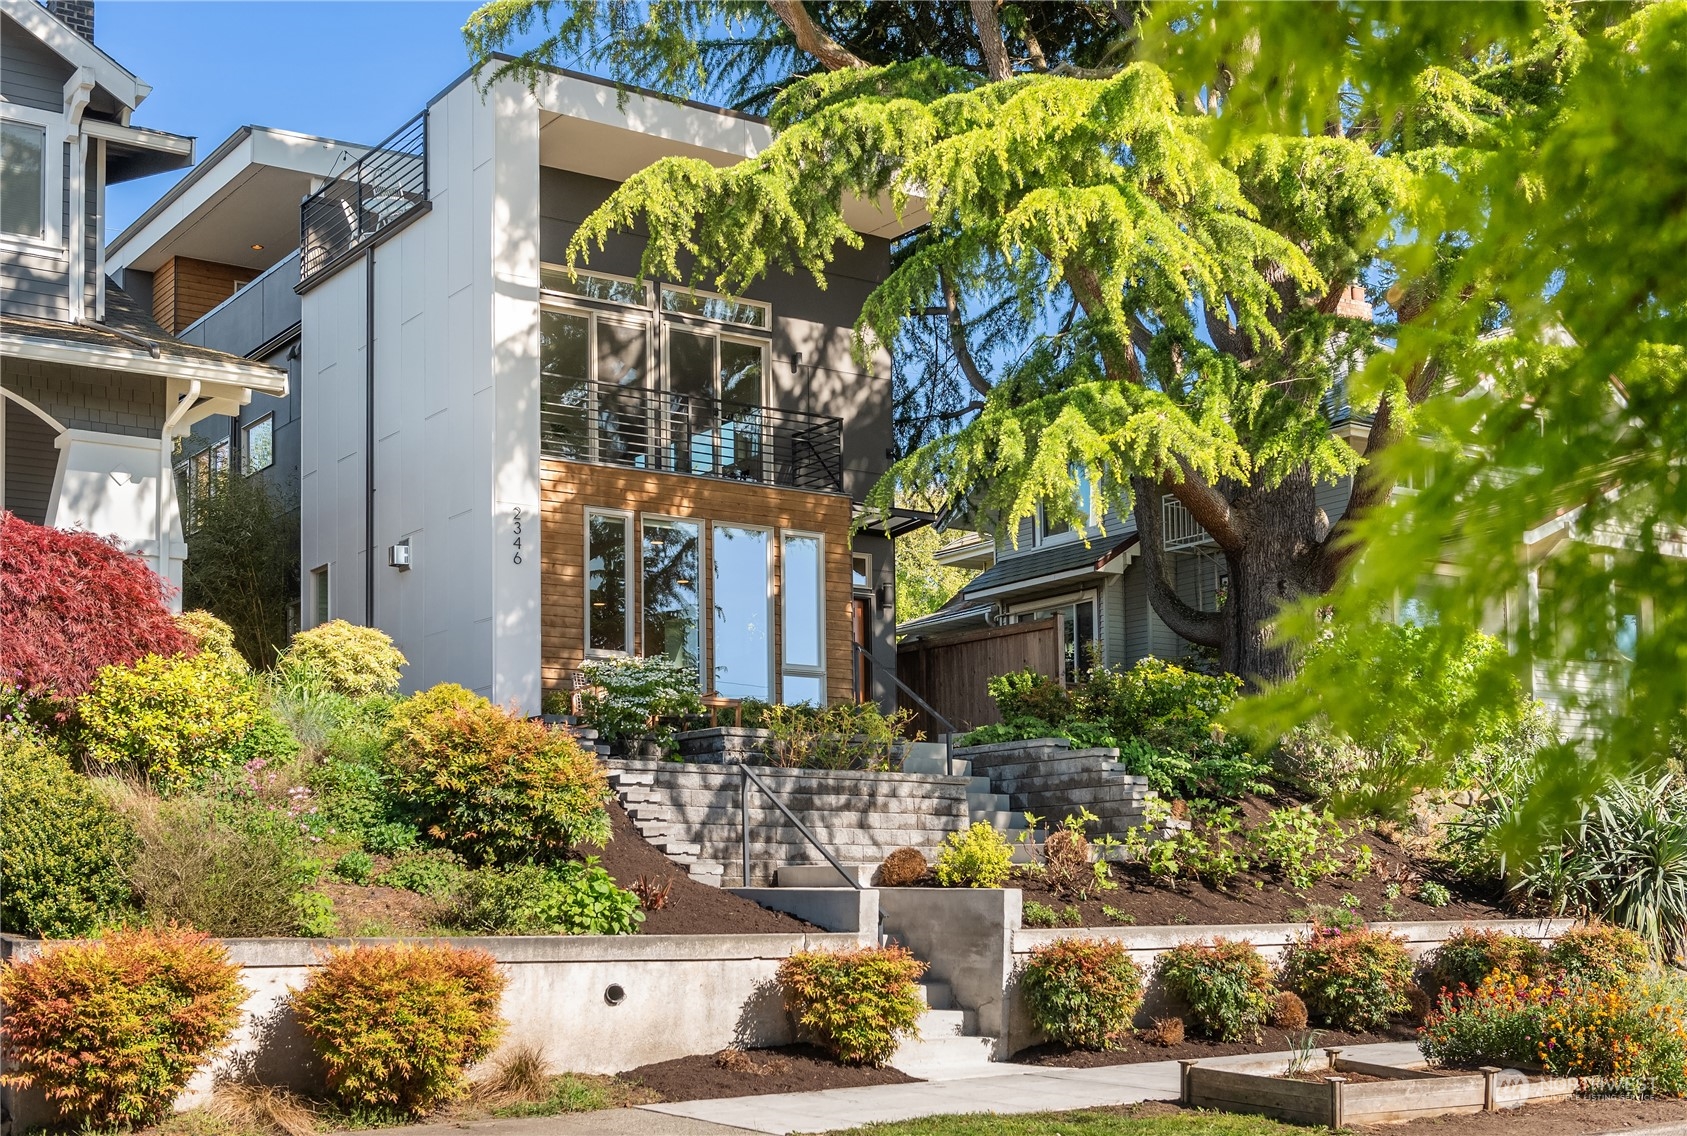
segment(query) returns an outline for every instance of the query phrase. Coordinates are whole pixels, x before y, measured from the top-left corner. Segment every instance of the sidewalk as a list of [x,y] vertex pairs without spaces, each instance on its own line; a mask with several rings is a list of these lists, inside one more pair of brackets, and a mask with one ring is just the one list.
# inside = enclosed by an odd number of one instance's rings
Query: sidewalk
[[[1068,1110],[1178,1097],[1180,1068],[1176,1060],[1085,1069],[1070,1069],[1001,1063],[983,1075],[915,1083],[662,1104],[557,1117],[416,1126],[360,1136],[606,1136],[737,1136],[826,1132],[878,1121],[902,1120],[934,1115],[985,1112],[1003,1114]],[[1345,1047],[1343,1052],[1354,1058],[1386,1064],[1413,1064],[1423,1060],[1414,1043],[1390,1043]],[[1202,1065],[1231,1068],[1256,1064],[1281,1065],[1289,1056],[1288,1052],[1208,1058]]]

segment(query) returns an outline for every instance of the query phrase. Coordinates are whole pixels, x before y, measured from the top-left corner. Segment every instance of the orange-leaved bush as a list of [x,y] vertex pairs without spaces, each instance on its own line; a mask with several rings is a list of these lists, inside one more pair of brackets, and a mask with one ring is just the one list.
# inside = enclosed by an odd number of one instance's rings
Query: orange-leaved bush
[[1547,953],[1547,962],[1569,978],[1598,983],[1614,984],[1646,973],[1653,964],[1645,939],[1633,930],[1603,922],[1571,927],[1559,935]]
[[1537,978],[1544,976],[1546,961],[1544,948],[1532,940],[1497,930],[1465,927],[1453,934],[1430,954],[1424,986],[1432,1001],[1461,987],[1475,990],[1489,974],[1499,971]]
[[506,981],[489,952],[446,945],[402,943],[334,950],[291,1000],[299,1024],[323,1061],[328,1088],[344,1105],[420,1116],[464,1094],[466,1068],[491,1053],[504,1024],[498,1012]]
[[568,734],[511,714],[460,686],[442,683],[397,705],[384,733],[385,758],[395,791],[431,835],[470,860],[482,863],[513,862],[559,857],[577,843],[606,844],[611,834],[606,805],[609,789],[604,767]]
[[1161,954],[1156,963],[1156,975],[1168,993],[1185,1002],[1196,1025],[1206,1034],[1227,1042],[1258,1037],[1272,1010],[1273,985],[1270,967],[1250,941],[1218,938],[1176,945]]
[[846,1064],[880,1066],[888,1063],[900,1041],[899,1035],[914,1028],[927,1006],[917,984],[926,965],[900,946],[838,951],[803,951],[789,956],[776,973],[786,1006],[803,1030],[838,1060]]
[[1336,1029],[1362,1031],[1377,1028],[1410,1008],[1408,993],[1414,967],[1402,939],[1366,928],[1345,930],[1317,925],[1309,937],[1291,945],[1283,961],[1283,984],[1299,993],[1313,1019]]
[[1122,944],[1109,940],[1070,937],[1036,949],[1022,967],[1018,978],[1034,1024],[1053,1040],[1074,1047],[1099,1050],[1112,1047],[1126,1032],[1143,998],[1142,974]]
[[197,931],[171,928],[114,932],[99,940],[64,943],[0,969],[0,999],[5,1008],[4,1053],[11,1071],[0,1080],[9,1085],[39,1088],[64,1118],[95,1128],[139,1127],[162,1118],[196,1069],[229,1039],[246,992],[222,945]]
[[36,525],[0,510],[0,688],[14,688],[26,702],[39,702],[63,716],[104,666],[129,664],[148,654],[167,656],[195,651],[194,641],[175,624],[167,605],[168,585],[138,557],[95,535]]

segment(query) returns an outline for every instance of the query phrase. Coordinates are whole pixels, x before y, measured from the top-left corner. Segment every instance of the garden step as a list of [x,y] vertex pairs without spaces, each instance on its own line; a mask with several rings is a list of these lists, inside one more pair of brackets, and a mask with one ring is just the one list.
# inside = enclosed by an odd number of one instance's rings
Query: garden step
[[[941,835],[965,827],[965,815],[958,809],[953,812],[935,815],[901,811],[858,814],[850,812],[816,810],[797,814],[807,828],[819,834],[846,830],[935,831]],[[657,820],[686,825],[743,827],[742,810],[683,806],[646,804],[634,806],[629,812],[635,820]],[[778,810],[751,807],[748,815],[751,828],[787,828],[795,831],[795,826]]]
[[655,847],[671,858],[688,856],[695,857],[701,857],[702,845],[698,842],[675,840],[668,837],[662,837],[649,842]]
[[985,822],[1000,831],[1026,828],[1026,823],[1022,814],[1011,810],[975,809],[969,811],[970,823]]
[[[826,863],[814,864],[781,864],[775,870],[776,886],[803,888],[846,887],[850,886],[831,865]],[[844,868],[864,887],[871,887],[874,875],[881,861],[875,861],[870,863],[844,863]]]
[[907,774],[966,777],[972,776],[973,770],[972,764],[964,758],[956,757],[951,760],[946,760],[940,749],[935,755],[907,755],[902,760],[902,772]]
[[954,1008],[952,989],[949,983],[941,981],[927,979],[918,985],[928,1007],[933,1010],[944,1010]]
[[1101,754],[1090,753],[1079,755],[1062,754],[1044,759],[975,767],[980,774],[987,774],[998,784],[1007,779],[1061,773],[1125,772],[1123,765],[1114,758]]
[[[829,811],[843,810],[862,813],[874,811],[929,812],[934,808],[959,808],[969,797],[961,792],[926,793],[833,793],[791,792],[777,794],[778,799],[788,808],[800,815],[806,809]],[[623,789],[627,799],[736,810],[740,803],[740,790],[734,784],[730,789],[722,787],[657,786]],[[752,788],[749,799],[753,808],[773,808],[766,794]]]
[[959,1037],[966,1033],[968,1013],[958,1009],[928,1009],[922,1013],[917,1021],[917,1028],[921,1038],[928,1039],[943,1037]]
[[706,885],[718,888],[722,886],[724,873],[723,865],[717,862],[698,861],[687,865],[689,877]]
[[912,1077],[929,1080],[974,1075],[986,1075],[999,1071],[991,1065],[998,1039],[984,1037],[948,1036],[924,1038],[907,1038],[902,1041],[891,1061],[892,1066]]

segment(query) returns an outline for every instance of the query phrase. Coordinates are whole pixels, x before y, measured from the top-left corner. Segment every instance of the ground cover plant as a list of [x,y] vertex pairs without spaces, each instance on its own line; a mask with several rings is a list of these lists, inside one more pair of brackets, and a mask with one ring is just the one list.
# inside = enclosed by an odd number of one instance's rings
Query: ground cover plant
[[328,1090],[345,1106],[419,1117],[466,1093],[466,1069],[492,1051],[503,1025],[498,1009],[506,981],[489,953],[439,944],[397,944],[334,950],[292,998],[293,1014],[324,1065]]
[[1204,1034],[1226,1041],[1258,1037],[1273,1012],[1275,990],[1269,965],[1250,942],[1236,940],[1216,939],[1180,944],[1161,954],[1156,961],[1155,976],[1167,992],[1185,1004],[1196,1025]]
[[22,961],[9,961],[0,971],[0,1000],[6,1007],[6,1028],[0,1041],[10,1070],[0,1081],[15,1086],[35,1086],[70,1123],[102,1129],[147,1125],[163,1117],[196,1069],[231,1036],[245,992],[222,946],[199,932],[172,929],[111,932],[101,939],[56,945]]
[[1017,978],[1035,1027],[1059,1043],[1080,1048],[1105,1049],[1129,1029],[1130,1023],[1143,998],[1142,974],[1121,944],[1110,940],[1069,938],[1036,949],[1021,967]]
[[913,1030],[926,1005],[917,985],[926,965],[900,946],[841,951],[801,951],[781,962],[776,978],[786,1006],[802,1030],[844,1064],[878,1066],[889,1063],[904,1033]]

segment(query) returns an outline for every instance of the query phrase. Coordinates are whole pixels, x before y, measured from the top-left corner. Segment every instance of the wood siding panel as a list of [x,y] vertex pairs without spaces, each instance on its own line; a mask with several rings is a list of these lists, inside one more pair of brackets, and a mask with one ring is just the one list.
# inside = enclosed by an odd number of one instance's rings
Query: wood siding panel
[[64,108],[63,88],[75,68],[10,17],[0,17],[0,51],[4,56],[4,66],[0,68],[0,95],[4,100],[41,110],[62,112]]
[[4,469],[5,508],[33,524],[45,524],[60,452],[56,448],[56,432],[36,415],[9,399],[0,410],[4,417]]
[[250,281],[256,274],[253,269],[175,256],[164,263],[154,274],[152,312],[156,322],[174,335],[233,295],[239,286]]
[[[1059,681],[1064,669],[1058,620],[1050,618],[917,640],[898,646],[897,676],[960,731],[1002,721],[987,691],[987,680],[994,676],[1028,668]],[[943,729],[911,702],[903,707],[915,711],[913,726],[934,739]]]
[[[850,500],[842,495],[818,494],[753,484],[560,461],[542,460],[542,628],[543,678],[546,689],[562,688],[585,659],[585,515],[587,508],[603,508],[698,521],[705,529],[712,523],[742,524],[822,534],[825,551],[824,579],[826,688],[829,701],[846,701],[852,697]],[[778,676],[782,657],[781,561],[774,532],[774,675]],[[714,661],[712,593],[705,586],[703,632],[706,666]],[[635,642],[642,632],[641,594],[632,587]],[[702,569],[705,581],[712,581],[711,546],[706,537]]]

